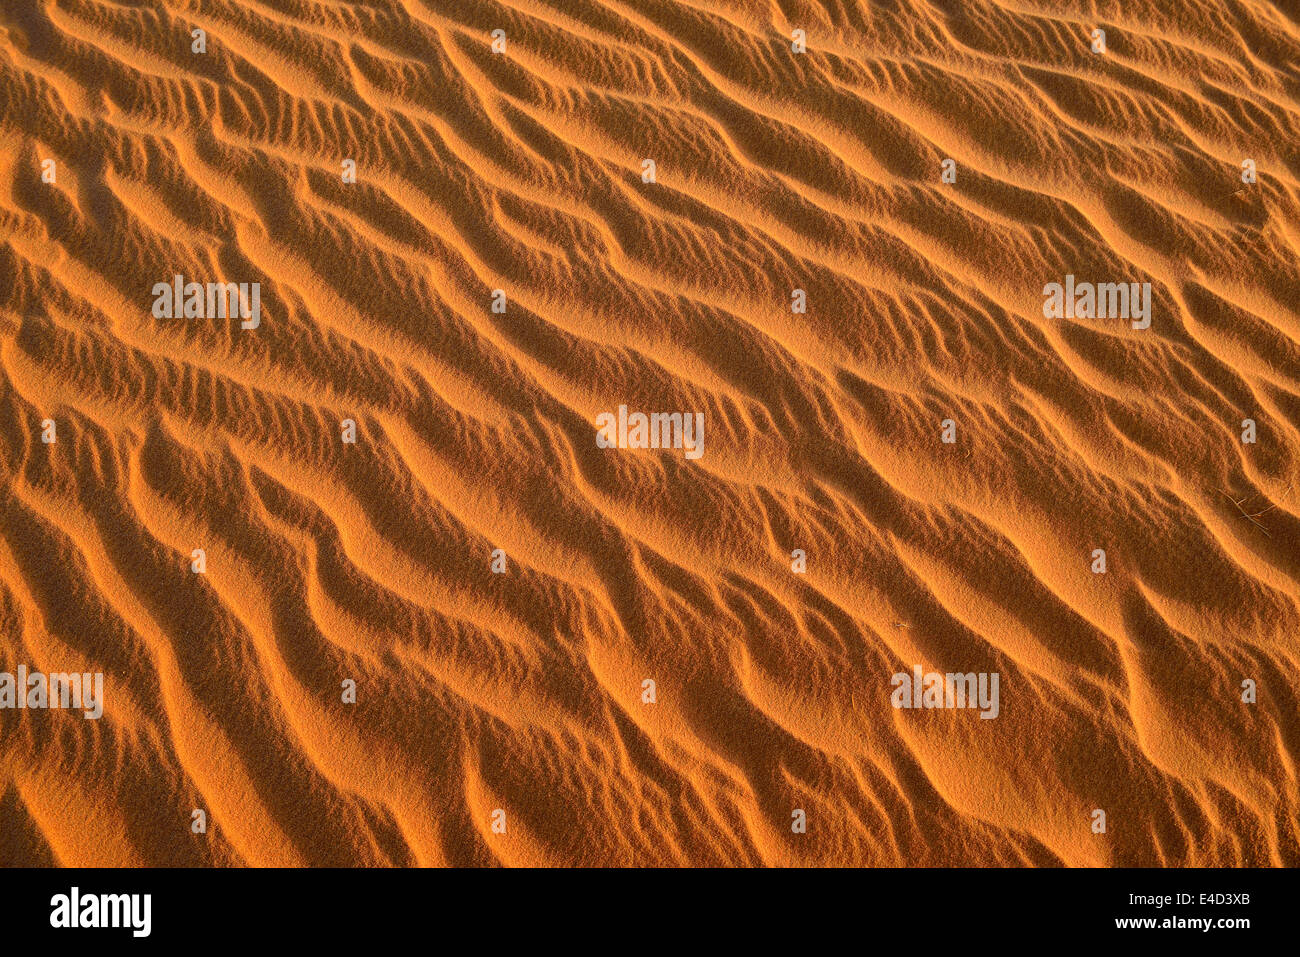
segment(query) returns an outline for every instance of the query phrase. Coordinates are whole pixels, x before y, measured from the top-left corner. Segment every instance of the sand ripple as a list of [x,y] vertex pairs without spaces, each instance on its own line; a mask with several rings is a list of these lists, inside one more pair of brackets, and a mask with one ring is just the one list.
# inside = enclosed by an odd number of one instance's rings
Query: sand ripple
[[[63,711],[0,711],[0,864],[1300,864],[1300,272],[1300,21],[1290,5],[1253,0],[866,3],[800,0],[5,0],[0,28],[0,667],[105,673],[108,705],[99,722]],[[593,422],[616,407],[705,413],[705,455],[596,448]],[[1001,713],[894,710],[889,677],[913,667],[1001,675]],[[152,285],[175,276],[261,284],[261,324],[152,316]],[[1152,322],[1044,318],[1042,287],[1065,276],[1152,284]]]

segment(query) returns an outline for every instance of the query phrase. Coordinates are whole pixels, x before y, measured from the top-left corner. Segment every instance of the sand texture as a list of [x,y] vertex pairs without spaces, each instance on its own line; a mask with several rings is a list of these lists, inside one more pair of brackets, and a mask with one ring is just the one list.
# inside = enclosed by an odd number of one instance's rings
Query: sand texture
[[[0,709],[0,865],[1300,865],[1300,9],[1277,0],[6,0],[0,3],[0,671],[103,673],[103,717],[60,708]],[[597,417],[620,410],[701,415],[699,449],[600,447]],[[895,707],[893,680],[922,672],[998,675],[998,710]],[[1076,282],[1150,284],[1149,327],[1113,315],[1045,315],[1045,285]],[[157,315],[156,283],[258,283],[257,327],[234,316]]]

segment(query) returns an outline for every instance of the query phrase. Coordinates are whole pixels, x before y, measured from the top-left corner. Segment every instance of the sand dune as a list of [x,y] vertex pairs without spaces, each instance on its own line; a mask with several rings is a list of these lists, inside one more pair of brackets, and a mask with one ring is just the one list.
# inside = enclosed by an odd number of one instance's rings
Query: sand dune
[[[944,864],[1300,866],[1300,16],[1285,2],[682,0],[6,0],[0,27],[0,671],[103,673],[103,717],[63,708],[0,708],[0,865]],[[599,417],[620,410],[701,415],[699,448],[600,447]],[[998,708],[896,708],[896,681],[916,670],[997,676]],[[1129,315],[1048,314],[1046,285],[1084,282],[1149,285],[1149,327]],[[159,316],[157,285],[256,283],[258,312]]]

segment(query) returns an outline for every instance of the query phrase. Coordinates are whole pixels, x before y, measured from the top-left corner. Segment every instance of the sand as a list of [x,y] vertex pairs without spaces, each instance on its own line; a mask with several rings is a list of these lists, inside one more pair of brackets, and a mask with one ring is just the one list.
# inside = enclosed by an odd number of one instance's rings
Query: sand
[[[1281,0],[860,2],[840,0],[5,0],[0,28],[0,670],[104,675],[103,717],[63,708],[0,709],[0,865],[1300,865],[1300,68],[1300,17]],[[998,708],[895,707],[898,680],[920,673],[997,675]],[[1049,314],[1044,287],[1068,280],[1149,288],[1149,324],[1104,310]],[[703,417],[697,457],[664,420],[660,449],[596,424],[623,411]],[[256,318],[210,312],[206,283],[258,284]],[[158,305],[177,277],[205,286],[191,310]]]

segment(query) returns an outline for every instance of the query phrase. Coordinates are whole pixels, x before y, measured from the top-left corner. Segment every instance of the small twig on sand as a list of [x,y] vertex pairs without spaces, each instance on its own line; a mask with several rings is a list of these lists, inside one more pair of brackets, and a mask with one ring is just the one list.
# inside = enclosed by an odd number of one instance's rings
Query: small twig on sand
[[1247,499],[1244,497],[1239,502],[1226,492],[1224,492],[1225,496],[1229,498],[1242,514],[1253,523],[1263,530],[1267,537],[1272,537],[1266,527],[1257,519],[1261,516],[1276,507],[1275,503],[1258,512],[1252,513],[1246,511],[1244,504]]

